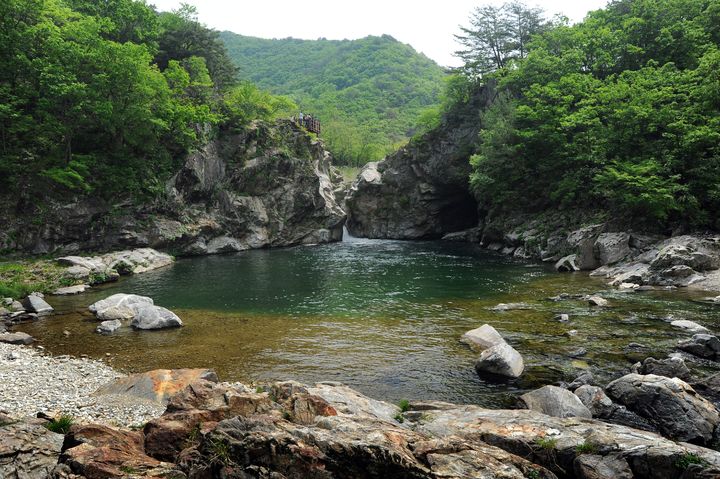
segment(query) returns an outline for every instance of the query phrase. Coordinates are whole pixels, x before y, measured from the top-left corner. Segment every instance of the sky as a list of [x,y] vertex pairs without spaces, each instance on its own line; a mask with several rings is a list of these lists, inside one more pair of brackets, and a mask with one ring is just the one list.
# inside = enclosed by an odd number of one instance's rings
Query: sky
[[[227,30],[244,35],[266,38],[284,38],[291,37],[305,39],[356,39],[371,35],[389,34],[401,42],[409,44],[443,66],[459,66],[461,62],[452,53],[460,48],[452,35],[460,33],[459,26],[466,25],[470,13],[476,7],[488,3],[500,5],[504,0],[305,0],[147,0],[163,12],[178,8],[181,2],[196,6],[201,22],[217,30]],[[604,7],[608,0],[555,0],[535,1],[530,0],[525,2],[528,6],[539,6],[549,14],[562,13],[574,22],[582,20],[588,11]]]

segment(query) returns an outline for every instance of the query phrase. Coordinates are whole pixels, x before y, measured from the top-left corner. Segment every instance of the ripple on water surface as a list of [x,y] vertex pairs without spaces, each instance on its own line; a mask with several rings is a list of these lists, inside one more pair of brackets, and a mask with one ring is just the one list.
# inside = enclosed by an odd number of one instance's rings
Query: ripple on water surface
[[[687,336],[664,321],[669,316],[694,320],[712,329],[718,329],[720,318],[716,309],[687,301],[689,293],[606,293],[614,307],[594,310],[581,301],[552,302],[546,299],[563,292],[587,293],[605,290],[604,284],[583,274],[556,275],[546,266],[521,263],[465,244],[430,242],[359,241],[312,247],[251,251],[230,255],[182,259],[170,267],[127,278],[79,297],[51,298],[61,314],[23,327],[52,352],[104,358],[110,352],[110,364],[128,371],[181,367],[214,367],[223,379],[250,382],[293,379],[305,382],[339,380],[375,397],[395,401],[407,397],[506,406],[517,392],[540,385],[574,377],[585,367],[607,380],[627,369],[632,362],[648,355],[665,356],[680,337]],[[87,311],[87,305],[118,291],[152,296],[156,303],[176,311],[187,326],[176,330],[152,332],[121,331],[110,337],[94,334],[95,320]],[[524,355],[527,373],[518,382],[495,384],[479,379],[472,368],[477,355],[458,341],[462,333],[490,322]],[[489,310],[499,302],[528,302],[533,309],[502,312]],[[560,311],[572,315],[571,323],[557,323],[552,317]],[[625,350],[630,341],[647,347],[639,352]],[[578,360],[571,357],[581,347],[588,353]],[[578,330],[577,336],[567,337],[566,331]]]

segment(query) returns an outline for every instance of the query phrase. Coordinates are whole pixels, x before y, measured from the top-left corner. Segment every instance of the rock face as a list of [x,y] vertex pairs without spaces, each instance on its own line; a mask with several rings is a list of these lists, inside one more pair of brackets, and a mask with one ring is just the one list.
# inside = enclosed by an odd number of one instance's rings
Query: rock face
[[129,395],[166,404],[173,395],[184,389],[189,385],[199,381],[208,381],[217,382],[218,378],[214,370],[204,369],[176,369],[172,370],[160,369],[138,374],[136,374],[121,378],[112,383],[100,388],[95,394],[100,395],[114,394]]
[[0,417],[0,477],[10,479],[46,479],[57,464],[63,444],[64,436],[51,432],[40,424],[18,422],[7,424]]
[[[331,242],[341,239],[345,214],[336,201],[333,191],[342,181],[331,165],[331,157],[322,144],[289,121],[281,120],[274,124],[256,121],[238,133],[224,132],[186,158],[183,165],[166,184],[165,200],[136,206],[124,198],[106,202],[96,197],[78,197],[69,202],[64,198],[48,199],[41,225],[28,220],[35,217],[35,203],[29,198],[0,200],[0,222],[5,226],[0,233],[0,249],[36,253],[64,252],[70,254],[84,250],[107,250],[129,248],[149,248],[169,249],[186,255],[223,253],[255,248]],[[71,266],[78,279],[87,276],[87,265]],[[116,265],[119,272],[129,266],[121,262]]]
[[352,235],[360,237],[406,239],[439,238],[448,233],[478,226],[477,205],[469,190],[468,179],[470,171],[469,158],[480,127],[476,112],[486,109],[494,98],[494,86],[488,86],[476,92],[468,103],[449,113],[444,119],[442,125],[421,137],[379,163],[370,163],[363,170],[351,188],[346,199],[348,213],[347,228]]
[[555,417],[577,417],[592,418],[591,412],[581,401],[576,395],[565,389],[555,386],[547,385],[538,389],[522,395],[520,398],[526,407],[531,410],[536,411]]
[[720,423],[720,415],[714,406],[695,392],[690,385],[679,379],[653,375],[629,374],[610,383],[605,390],[608,396],[644,418],[657,427],[662,434],[677,440],[705,444],[712,441],[717,427]]

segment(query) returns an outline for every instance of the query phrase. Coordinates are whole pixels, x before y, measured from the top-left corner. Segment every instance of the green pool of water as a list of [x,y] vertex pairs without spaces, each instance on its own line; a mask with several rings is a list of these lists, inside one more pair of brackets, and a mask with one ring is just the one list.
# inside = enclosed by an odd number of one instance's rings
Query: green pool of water
[[[633,361],[649,356],[664,357],[686,333],[672,328],[664,318],[671,317],[695,320],[711,329],[720,330],[720,310],[690,301],[696,296],[687,292],[620,293],[608,291],[604,283],[585,274],[556,274],[546,265],[526,264],[466,244],[356,240],[332,245],[251,251],[236,254],[178,260],[173,266],[129,278],[76,297],[48,298],[60,314],[17,328],[38,337],[45,348],[55,354],[86,355],[107,360],[111,365],[129,372],[159,368],[214,367],[222,379],[256,383],[293,378],[303,382],[340,381],[378,398],[394,401],[401,399],[432,399],[494,406],[511,404],[518,392],[577,376],[585,368],[607,381],[627,370]],[[97,322],[87,311],[88,304],[117,292],[143,294],[177,313],[187,325],[181,329],[141,333],[127,328],[107,337],[93,333]],[[485,323],[493,324],[525,358],[527,372],[520,380],[499,384],[480,379],[472,368],[477,354],[458,341],[462,334]],[[590,308],[584,301],[551,301],[546,298],[562,293],[603,293],[611,302],[611,309]],[[533,309],[501,312],[490,309],[501,302],[526,302]],[[552,318],[558,313],[570,313],[571,323],[559,323]],[[647,347],[638,353],[625,348],[631,341]],[[570,355],[581,347],[588,353],[574,360]],[[567,337],[568,330],[577,330],[577,336]],[[707,369],[707,363],[694,366]]]

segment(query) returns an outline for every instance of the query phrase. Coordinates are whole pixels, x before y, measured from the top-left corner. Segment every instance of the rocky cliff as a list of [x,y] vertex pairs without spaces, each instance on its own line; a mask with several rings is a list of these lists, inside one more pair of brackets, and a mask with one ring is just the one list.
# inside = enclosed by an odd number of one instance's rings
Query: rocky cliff
[[63,200],[38,198],[34,200],[5,198],[0,203],[0,221],[5,225],[0,234],[0,251],[40,254],[51,253],[70,253],[85,250],[103,250],[148,246],[172,251],[180,255],[221,253],[255,248],[329,242],[341,239],[345,216],[332,193],[341,178],[332,169],[330,156],[321,143],[287,120],[273,124],[256,122],[239,132],[224,132],[187,157],[182,168],[165,184],[162,198],[137,205],[125,200],[107,201],[94,196],[79,196]]
[[480,126],[480,112],[486,109],[494,99],[495,91],[492,85],[476,90],[468,102],[458,106],[446,114],[440,126],[419,138],[413,139],[407,146],[380,162],[367,164],[353,185],[346,199],[348,214],[347,227],[351,234],[362,237],[404,239],[438,238],[447,233],[474,226],[478,223],[477,205],[469,190],[468,179],[470,172],[469,157],[473,152]]

